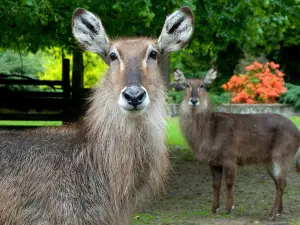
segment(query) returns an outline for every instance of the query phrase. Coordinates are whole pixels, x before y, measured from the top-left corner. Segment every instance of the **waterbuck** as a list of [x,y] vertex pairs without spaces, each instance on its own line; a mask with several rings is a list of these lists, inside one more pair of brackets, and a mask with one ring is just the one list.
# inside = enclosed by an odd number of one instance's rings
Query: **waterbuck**
[[[181,130],[191,149],[198,160],[209,164],[212,173],[213,187],[214,190],[212,212],[214,215],[219,207],[219,195],[222,177],[224,171],[227,188],[227,202],[226,209],[229,214],[234,206],[232,190],[234,183],[238,166],[257,164],[264,164],[268,172],[274,181],[276,186],[276,196],[274,204],[270,214],[269,219],[273,220],[283,211],[282,202],[282,197],[286,183],[286,176],[290,165],[298,149],[300,142],[300,133],[294,124],[285,117],[277,114],[234,114],[228,113],[212,112],[212,108],[206,88],[216,79],[217,75],[216,71],[210,70],[204,79],[186,79],[182,71],[175,69],[175,83],[170,85],[177,90],[185,90],[185,95],[180,107],[180,124]],[[296,165],[298,173],[300,171],[300,162],[298,158]]]
[[194,21],[192,11],[186,7],[182,7],[166,18],[159,40],[148,38],[124,38],[112,41],[107,36],[99,18],[87,10],[80,8],[75,10],[72,20],[72,31],[80,46],[85,50],[98,53],[109,65],[109,71],[99,86],[95,89],[91,98],[89,109],[81,123],[60,128],[44,128],[33,130],[2,132],[0,138],[0,224],[7,225],[125,225],[130,223],[130,217],[139,205],[145,203],[160,191],[168,173],[169,163],[167,155],[165,140],[165,103],[167,91],[160,70],[160,63],[162,58],[172,51],[181,49],[189,40],[193,32]]

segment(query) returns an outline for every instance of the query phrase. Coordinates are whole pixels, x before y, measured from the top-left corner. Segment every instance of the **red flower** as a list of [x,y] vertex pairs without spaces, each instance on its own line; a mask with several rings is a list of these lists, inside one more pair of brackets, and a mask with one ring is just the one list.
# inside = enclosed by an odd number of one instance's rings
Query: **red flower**
[[285,83],[283,78],[284,74],[278,68],[280,67],[279,64],[275,64],[274,62],[269,62],[263,65],[255,61],[253,64],[246,67],[247,73],[239,75],[233,75],[227,83],[222,85],[223,89],[232,93],[232,102],[237,103],[245,103],[249,104],[258,103],[275,103],[277,98],[287,90],[284,86]]

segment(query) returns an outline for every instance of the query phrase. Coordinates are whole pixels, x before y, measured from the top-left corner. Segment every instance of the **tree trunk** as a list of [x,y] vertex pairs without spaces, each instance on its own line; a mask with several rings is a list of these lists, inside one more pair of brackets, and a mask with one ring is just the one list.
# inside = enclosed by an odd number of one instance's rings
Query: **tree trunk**
[[77,48],[73,50],[73,57],[72,78],[72,104],[70,118],[71,121],[76,121],[83,115],[85,110],[84,107],[85,104],[84,99],[84,73],[83,56],[82,51],[78,48]]
[[73,59],[72,78],[72,98],[74,99],[78,99],[82,97],[84,85],[84,73],[83,56],[82,51],[79,49],[77,48],[73,50]]

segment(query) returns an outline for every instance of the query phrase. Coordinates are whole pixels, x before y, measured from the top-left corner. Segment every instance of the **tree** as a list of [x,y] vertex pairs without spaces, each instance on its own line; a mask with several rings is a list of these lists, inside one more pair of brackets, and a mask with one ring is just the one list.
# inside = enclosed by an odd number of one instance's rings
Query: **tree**
[[299,9],[299,1],[295,0],[280,1],[280,0],[219,0],[214,1],[206,0],[201,0],[196,3],[195,19],[196,23],[194,37],[189,50],[181,53],[180,57],[177,61],[181,62],[180,66],[188,69],[191,76],[196,75],[200,76],[204,73],[199,73],[199,70],[208,70],[212,66],[210,62],[213,58],[216,63],[218,71],[222,78],[215,81],[218,86],[232,75],[235,67],[240,58],[243,57],[243,52],[250,52],[254,54],[267,53],[275,49],[280,49],[280,40],[283,40],[287,33],[287,28],[293,19],[299,21],[296,16]]
[[4,48],[23,49],[35,52],[39,49],[47,48],[57,46],[73,52],[73,60],[79,60],[73,63],[73,71],[77,73],[72,77],[78,77],[77,84],[81,85],[80,79],[83,67],[82,52],[78,50],[71,33],[71,20],[74,9],[78,7],[82,7],[87,9],[100,16],[109,36],[111,37],[140,35],[145,36],[158,36],[163,25],[166,15],[170,13],[182,4],[192,6],[194,2],[190,1],[168,0],[163,2],[156,0],[134,0],[128,1],[122,0],[118,0],[113,3],[109,0],[96,0],[92,1],[80,0],[43,0],[39,1],[35,0],[2,0],[4,4],[0,4],[0,20],[5,22],[0,24],[1,33],[0,46]]
[[[243,56],[242,52],[250,52],[254,54],[269,53],[269,57],[283,61],[290,52],[288,48],[299,45],[300,26],[298,16],[300,1],[296,0],[217,0],[213,1],[209,0],[168,0],[164,1],[154,0],[118,0],[114,1],[104,0],[21,0],[1,0],[0,9],[0,27],[1,33],[0,46],[4,48],[23,49],[35,52],[39,49],[54,46],[58,46],[70,53],[77,46],[71,34],[71,19],[74,8],[83,7],[99,15],[110,37],[141,35],[158,37],[166,15],[182,5],[190,6],[194,10],[195,20],[195,31],[192,41],[185,50],[172,55],[170,71],[175,67],[184,70],[187,76],[202,76],[211,66],[212,58],[217,63],[219,74],[225,79],[232,75],[235,66],[239,59]],[[298,58],[292,65],[287,62],[278,62],[288,68],[295,68]],[[77,62],[72,65],[82,67]],[[81,58],[78,54],[73,58]],[[82,52],[73,51],[77,54]],[[297,78],[293,75],[292,79]]]

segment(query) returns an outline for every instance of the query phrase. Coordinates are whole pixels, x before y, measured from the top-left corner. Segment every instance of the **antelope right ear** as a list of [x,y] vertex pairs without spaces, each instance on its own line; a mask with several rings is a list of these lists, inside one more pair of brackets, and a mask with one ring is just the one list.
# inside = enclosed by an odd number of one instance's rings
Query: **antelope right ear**
[[72,18],[72,32],[75,38],[78,42],[80,47],[85,50],[92,52],[98,53],[103,60],[108,64],[109,60],[108,55],[110,47],[110,43],[100,19],[92,13],[82,8],[77,8],[74,12]]
[[182,71],[178,69],[174,69],[174,83],[170,84],[169,88],[173,88],[177,91],[185,90],[187,83],[187,81],[185,77],[183,72]]
[[169,52],[178,50],[184,47],[191,37],[194,29],[194,17],[192,11],[189,7],[182,7],[176,11],[166,18],[161,34],[158,40],[157,47],[162,55],[168,54]]

